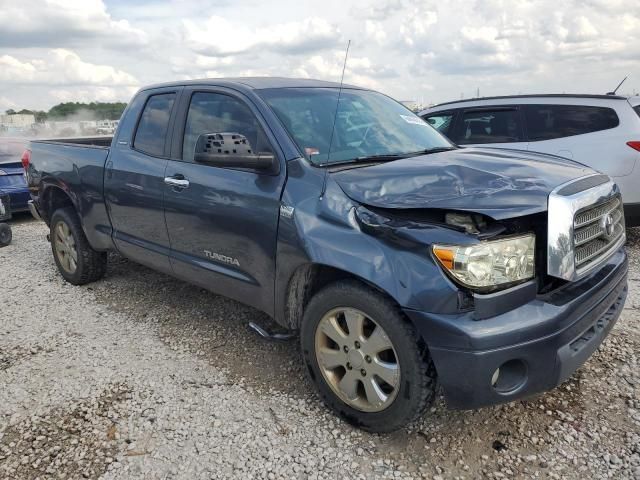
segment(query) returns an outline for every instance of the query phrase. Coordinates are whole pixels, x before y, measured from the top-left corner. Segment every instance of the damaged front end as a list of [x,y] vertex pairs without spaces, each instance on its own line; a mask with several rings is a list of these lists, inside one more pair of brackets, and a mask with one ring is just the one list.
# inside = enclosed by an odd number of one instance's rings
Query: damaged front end
[[557,287],[560,282],[549,277],[545,272],[546,212],[517,218],[496,220],[484,214],[436,209],[384,209],[361,205],[355,208],[355,217],[362,231],[410,251],[417,249],[424,255],[430,255],[433,261],[458,290],[458,306],[461,311],[473,311],[476,319],[487,318],[510,310],[533,299],[536,295]]

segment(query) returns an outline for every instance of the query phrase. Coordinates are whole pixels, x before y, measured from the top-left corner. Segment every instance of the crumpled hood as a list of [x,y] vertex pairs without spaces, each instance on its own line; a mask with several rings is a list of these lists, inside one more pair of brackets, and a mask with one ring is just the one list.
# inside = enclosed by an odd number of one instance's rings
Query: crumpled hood
[[546,211],[548,195],[556,187],[573,179],[592,173],[591,169],[575,162],[555,156],[512,150],[481,148],[464,148],[352,169],[332,172],[331,176],[349,197],[359,203],[381,208],[404,209],[432,208],[471,211],[484,214],[498,220]]

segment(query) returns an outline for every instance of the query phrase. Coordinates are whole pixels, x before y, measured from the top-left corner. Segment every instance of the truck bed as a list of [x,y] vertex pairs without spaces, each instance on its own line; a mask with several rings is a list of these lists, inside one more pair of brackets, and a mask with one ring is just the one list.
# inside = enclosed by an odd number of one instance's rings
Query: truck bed
[[112,142],[113,136],[93,136],[89,137],[62,138],[46,139],[36,140],[34,141],[45,143],[53,143],[71,145],[81,145],[91,147],[105,148],[109,148]]

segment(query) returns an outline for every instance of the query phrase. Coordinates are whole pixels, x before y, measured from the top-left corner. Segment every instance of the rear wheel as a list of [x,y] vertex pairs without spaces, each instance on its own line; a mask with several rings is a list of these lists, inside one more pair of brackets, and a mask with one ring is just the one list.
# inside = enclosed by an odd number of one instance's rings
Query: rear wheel
[[393,302],[366,286],[354,281],[344,281],[326,287],[313,298],[306,309],[301,330],[302,351],[309,374],[324,401],[344,419],[364,429],[375,432],[388,432],[402,427],[416,418],[431,404],[435,396],[435,369],[424,344]]
[[50,238],[53,255],[59,271],[68,282],[78,286],[95,281],[103,277],[106,271],[107,257],[106,252],[98,252],[92,249],[87,240],[75,211],[70,206],[54,211],[50,224]]
[[11,243],[12,239],[12,231],[9,225],[5,223],[0,223],[0,247],[3,247],[7,246]]

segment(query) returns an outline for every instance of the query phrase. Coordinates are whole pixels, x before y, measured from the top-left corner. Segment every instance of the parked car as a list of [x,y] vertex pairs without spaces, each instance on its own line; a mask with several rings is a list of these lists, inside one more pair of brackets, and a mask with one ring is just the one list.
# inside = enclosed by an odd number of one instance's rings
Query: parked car
[[274,78],[172,82],[142,89],[129,104],[110,146],[103,140],[35,140],[26,154],[33,212],[49,225],[53,256],[62,276],[71,284],[87,284],[105,275],[108,251],[114,250],[130,259],[260,309],[286,329],[299,331],[303,364],[325,402],[343,418],[367,430],[380,432],[398,429],[425,411],[434,399],[438,381],[451,408],[470,408],[510,401],[548,390],[565,381],[600,346],[621,313],[627,293],[627,262],[620,190],[609,177],[566,159],[519,151],[458,148],[399,103],[374,91],[327,82]]
[[0,248],[7,246],[11,243],[12,239],[12,231],[10,225],[4,223],[10,219],[12,214],[10,204],[10,199],[8,195],[3,193],[0,188]]
[[12,212],[23,212],[29,210],[28,203],[30,196],[26,181],[24,174],[24,170],[21,160],[21,156],[28,144],[28,140],[15,138],[0,137],[0,192],[8,194],[10,199]]
[[420,112],[420,116],[458,145],[519,149],[551,154],[573,159],[612,177],[620,187],[624,201],[627,226],[640,226],[640,164],[640,106],[625,97],[610,95],[526,95],[473,99],[444,103]]

